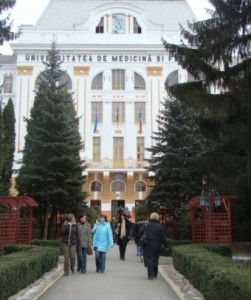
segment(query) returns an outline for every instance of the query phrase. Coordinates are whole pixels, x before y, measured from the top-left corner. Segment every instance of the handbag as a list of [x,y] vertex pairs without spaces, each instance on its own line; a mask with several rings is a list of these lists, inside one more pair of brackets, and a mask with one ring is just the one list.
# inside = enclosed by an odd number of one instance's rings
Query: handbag
[[146,246],[147,242],[147,222],[144,226],[144,230],[142,234],[139,239],[139,246],[143,248],[144,247]]
[[87,249],[87,253],[88,255],[92,255],[93,253],[90,241],[89,241]]

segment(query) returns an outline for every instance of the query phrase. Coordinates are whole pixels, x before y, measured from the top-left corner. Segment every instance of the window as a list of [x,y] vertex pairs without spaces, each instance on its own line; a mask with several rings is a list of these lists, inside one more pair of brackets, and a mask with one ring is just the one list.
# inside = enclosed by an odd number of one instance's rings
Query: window
[[144,200],[135,200],[135,207],[139,206],[140,205],[145,205],[146,201]]
[[101,138],[99,137],[93,137],[93,161],[96,162],[100,162],[101,156]]
[[142,30],[138,23],[136,18],[134,16],[133,21],[133,33],[137,34],[141,34],[142,32]]
[[145,123],[145,103],[141,102],[135,102],[135,107],[134,114],[135,112],[134,119],[136,124],[137,124],[141,121],[143,123]]
[[143,161],[144,159],[144,137],[137,137],[137,161]]
[[94,90],[102,90],[103,88],[103,72],[100,73],[94,77],[93,81],[92,79],[91,89]]
[[[59,86],[62,85],[66,85],[67,90],[71,90],[72,88],[72,82],[70,76],[65,72],[61,70],[59,70],[59,74],[58,76],[59,80],[58,82]],[[38,89],[39,87],[42,83],[47,84],[49,83],[49,71],[46,70],[46,71],[41,72],[38,76],[35,82],[35,89]]]
[[95,209],[98,215],[102,214],[101,213],[101,200],[91,200],[90,202],[90,206]]
[[125,192],[125,183],[122,181],[114,181],[111,186],[111,191],[114,192]]
[[104,33],[104,17],[101,17],[99,24],[96,26],[96,33]]
[[175,84],[178,84],[178,71],[176,70],[169,74],[166,80],[166,85],[171,86]]
[[123,167],[124,163],[124,138],[122,137],[114,137],[113,140],[113,166],[114,168],[118,168]]
[[123,14],[113,14],[112,17],[112,33],[117,34],[122,34],[126,33],[126,16]]
[[98,123],[102,123],[103,121],[103,103],[101,102],[92,102],[91,107],[91,122],[93,123],[97,122]]
[[115,102],[113,103],[112,104],[112,122],[118,124],[125,123],[125,103],[121,102]]
[[146,190],[146,184],[142,181],[138,181],[135,186],[135,191],[138,192],[145,192]]
[[3,92],[7,94],[9,93],[13,93],[13,75],[4,75],[4,79],[3,86],[4,84]]
[[119,69],[114,69],[116,70],[112,70],[112,89],[115,90],[124,90],[125,88],[125,70]]
[[137,90],[145,90],[145,79],[144,81],[143,77],[136,73],[134,73],[134,89]]
[[97,181],[93,181],[95,182],[92,182],[91,187],[91,191],[101,192],[101,183]]

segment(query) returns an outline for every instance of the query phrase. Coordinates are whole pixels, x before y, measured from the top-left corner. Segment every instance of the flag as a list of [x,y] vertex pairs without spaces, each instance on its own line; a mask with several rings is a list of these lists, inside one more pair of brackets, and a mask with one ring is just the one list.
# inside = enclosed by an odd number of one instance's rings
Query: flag
[[117,105],[116,112],[116,121],[119,128],[119,105]]
[[142,134],[142,120],[141,107],[140,107],[138,119],[139,123],[139,127],[138,132],[140,134]]
[[97,106],[96,107],[96,111],[94,125],[94,129],[93,133],[96,133],[98,124],[98,119]]

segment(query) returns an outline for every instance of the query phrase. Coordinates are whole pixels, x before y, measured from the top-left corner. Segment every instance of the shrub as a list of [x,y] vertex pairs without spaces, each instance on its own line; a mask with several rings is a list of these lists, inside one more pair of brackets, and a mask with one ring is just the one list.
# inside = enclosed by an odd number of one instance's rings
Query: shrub
[[238,300],[250,300],[251,290],[251,270],[249,266],[236,263],[231,259],[206,250],[205,246],[187,245],[185,246],[177,246],[173,247],[173,260],[175,268],[181,273],[188,278],[188,279],[204,296],[208,300],[227,300],[231,299]]
[[[8,254],[8,259],[5,258],[5,255],[0,256],[0,300],[5,300],[12,295],[16,293],[20,290],[24,288],[29,284],[41,277],[44,273],[52,269],[57,266],[58,259],[58,255],[59,251],[54,247],[46,247],[30,246],[29,249],[25,247],[25,251],[19,251]],[[15,249],[14,247],[11,249]]]

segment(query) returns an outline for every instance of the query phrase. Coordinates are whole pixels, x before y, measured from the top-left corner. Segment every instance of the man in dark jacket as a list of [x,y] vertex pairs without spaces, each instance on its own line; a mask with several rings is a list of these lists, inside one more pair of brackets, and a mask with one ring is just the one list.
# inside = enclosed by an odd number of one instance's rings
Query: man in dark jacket
[[157,277],[158,273],[158,265],[160,252],[161,248],[161,244],[162,244],[166,247],[168,247],[168,243],[165,237],[165,233],[163,228],[161,224],[159,222],[159,215],[156,213],[152,213],[145,229],[143,229],[147,231],[147,242],[144,248],[144,259],[145,267],[147,267],[148,275],[148,280],[152,280]]

